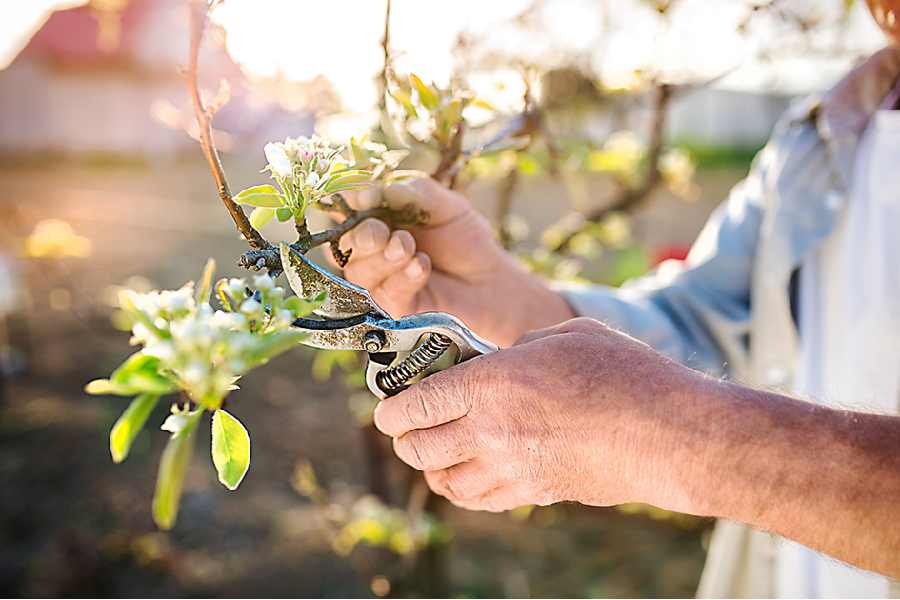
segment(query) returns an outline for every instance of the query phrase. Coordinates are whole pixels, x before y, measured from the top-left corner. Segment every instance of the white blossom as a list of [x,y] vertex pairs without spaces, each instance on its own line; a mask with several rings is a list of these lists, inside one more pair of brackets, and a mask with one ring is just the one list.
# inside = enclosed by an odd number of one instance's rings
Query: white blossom
[[219,310],[214,313],[210,321],[211,326],[215,329],[222,331],[235,330],[239,330],[244,329],[247,325],[247,319],[242,315],[237,313],[227,312]]
[[243,300],[246,296],[246,283],[244,279],[234,278],[228,280],[227,285],[227,293],[235,300]]
[[[214,410],[234,387],[235,380],[258,363],[270,346],[266,335],[288,330],[299,313],[284,306],[285,291],[267,275],[258,275],[253,280],[257,295],[249,299],[245,279],[234,278],[225,282],[224,291],[231,299],[223,304],[224,310],[214,310],[208,301],[199,303],[195,300],[193,283],[178,290],[155,291],[144,294],[128,291],[121,296],[123,309],[132,321],[132,343],[143,346],[143,354],[158,359],[160,372],[174,375],[173,379],[195,403]],[[168,431],[178,431],[185,418],[175,415],[163,426]]]
[[262,312],[263,308],[262,304],[253,299],[246,299],[240,307],[240,312],[248,316],[257,316]]
[[283,144],[269,142],[264,146],[264,151],[269,167],[273,174],[286,179],[292,175],[293,169],[291,162]]
[[254,287],[262,292],[268,291],[272,289],[274,285],[274,280],[268,273],[255,276],[253,282]]
[[186,414],[178,413],[174,413],[169,415],[161,426],[161,430],[176,434],[180,432],[188,424],[188,417]]
[[159,308],[170,313],[180,313],[194,308],[193,285],[187,285],[176,291],[168,290],[164,291],[159,294],[158,303]]
[[158,358],[163,362],[168,362],[174,359],[176,355],[175,345],[167,341],[156,341],[156,342],[146,345],[143,351],[144,354]]

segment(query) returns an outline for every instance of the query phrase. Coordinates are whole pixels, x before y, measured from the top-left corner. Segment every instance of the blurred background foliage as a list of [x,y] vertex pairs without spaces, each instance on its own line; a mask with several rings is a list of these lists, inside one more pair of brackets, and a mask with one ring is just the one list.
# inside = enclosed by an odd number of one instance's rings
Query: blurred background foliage
[[[0,361],[4,381],[0,409],[0,515],[0,587],[9,595],[500,596],[691,596],[698,580],[711,521],[637,505],[595,510],[572,505],[521,509],[505,515],[466,513],[430,496],[420,479],[392,457],[389,443],[370,426],[375,400],[363,387],[361,358],[353,353],[298,350],[247,378],[229,406],[253,435],[253,468],[237,493],[222,492],[198,447],[175,531],[156,532],[145,507],[164,435],[149,430],[137,437],[127,468],[112,468],[105,439],[121,405],[81,393],[84,382],[109,372],[128,351],[127,338],[111,324],[118,290],[178,286],[212,255],[228,274],[244,247],[215,199],[178,69],[187,56],[187,16],[184,0],[40,1],[25,9],[0,8],[8,35],[0,72],[0,198],[4,236],[0,248]],[[499,3],[354,2],[346,4],[227,0],[212,15],[219,27],[202,52],[204,84],[211,91],[227,79],[231,99],[216,116],[216,138],[235,189],[258,180],[264,141],[317,132],[342,142],[366,132],[371,140],[411,150],[402,166],[423,169],[464,192],[492,220],[502,243],[533,269],[550,278],[621,285],[668,260],[681,261],[707,215],[746,171],[780,114],[796,96],[824,88],[880,39],[850,1],[521,0]],[[290,226],[273,222],[265,228],[268,239],[290,239]]]

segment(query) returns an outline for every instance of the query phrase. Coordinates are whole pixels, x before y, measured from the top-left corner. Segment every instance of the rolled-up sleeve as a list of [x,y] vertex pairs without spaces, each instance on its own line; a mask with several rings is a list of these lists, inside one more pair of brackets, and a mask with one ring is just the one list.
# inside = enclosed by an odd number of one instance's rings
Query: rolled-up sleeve
[[686,261],[666,261],[654,272],[617,289],[595,285],[559,285],[559,289],[577,314],[600,320],[637,338],[685,365],[714,374],[722,374],[745,365],[748,356],[750,321],[750,291],[753,268],[762,220],[763,194],[767,163],[774,150],[771,143],[756,159],[748,177],[734,188],[729,197],[712,215],[694,244]]

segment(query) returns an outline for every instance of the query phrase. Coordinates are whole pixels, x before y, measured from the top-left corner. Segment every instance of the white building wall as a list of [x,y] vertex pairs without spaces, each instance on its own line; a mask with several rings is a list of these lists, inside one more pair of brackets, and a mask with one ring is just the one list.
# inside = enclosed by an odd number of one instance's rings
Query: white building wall
[[171,152],[191,142],[183,132],[165,128],[151,116],[151,105],[155,100],[166,99],[178,105],[184,103],[185,87],[178,80],[146,82],[136,77],[106,72],[70,73],[20,61],[0,73],[0,151],[13,152],[63,151],[68,152],[120,152],[150,154]]
[[775,124],[791,102],[791,97],[724,90],[709,88],[686,93],[675,100],[671,108],[668,131],[669,139],[714,145],[733,146],[759,146],[768,139]]

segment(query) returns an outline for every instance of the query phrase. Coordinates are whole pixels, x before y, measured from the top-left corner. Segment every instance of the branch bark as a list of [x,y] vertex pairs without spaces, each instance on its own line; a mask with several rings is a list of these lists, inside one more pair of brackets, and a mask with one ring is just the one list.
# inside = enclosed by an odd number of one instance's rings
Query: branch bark
[[212,125],[213,112],[204,106],[199,87],[198,75],[199,51],[208,20],[208,16],[210,5],[204,0],[192,0],[190,4],[190,47],[187,74],[187,83],[198,127],[201,147],[208,163],[220,198],[239,232],[254,250],[261,250],[271,246],[252,225],[241,207],[234,203],[214,139]]
[[381,45],[383,57],[382,69],[379,73],[378,77],[379,91],[378,108],[380,114],[385,114],[387,107],[387,97],[391,73],[390,30],[392,5],[390,0],[385,0],[385,7],[383,33],[381,41]]
[[[333,227],[319,232],[304,234],[298,230],[299,236],[297,241],[289,246],[298,253],[305,254],[318,246],[330,245],[337,261],[341,262],[341,256],[345,262],[349,258],[349,253],[342,253],[337,247],[342,236],[369,218],[376,218],[397,226],[420,224],[427,220],[426,214],[412,206],[402,211],[385,207],[379,207],[363,210],[353,210],[339,195],[335,195],[332,205],[320,207],[325,210],[339,214],[343,219]],[[274,246],[269,245],[261,249],[253,249],[243,254],[238,262],[240,266],[253,270],[267,269],[273,277],[280,275],[282,271],[279,249]]]
[[646,158],[647,172],[640,184],[635,187],[622,187],[622,191],[608,204],[585,215],[580,224],[568,231],[552,249],[555,253],[567,251],[573,239],[585,230],[589,225],[600,222],[612,212],[629,212],[641,205],[656,189],[662,181],[662,174],[659,164],[664,150],[665,134],[669,105],[676,90],[675,86],[668,84],[659,84],[656,89],[653,105],[653,114]]

